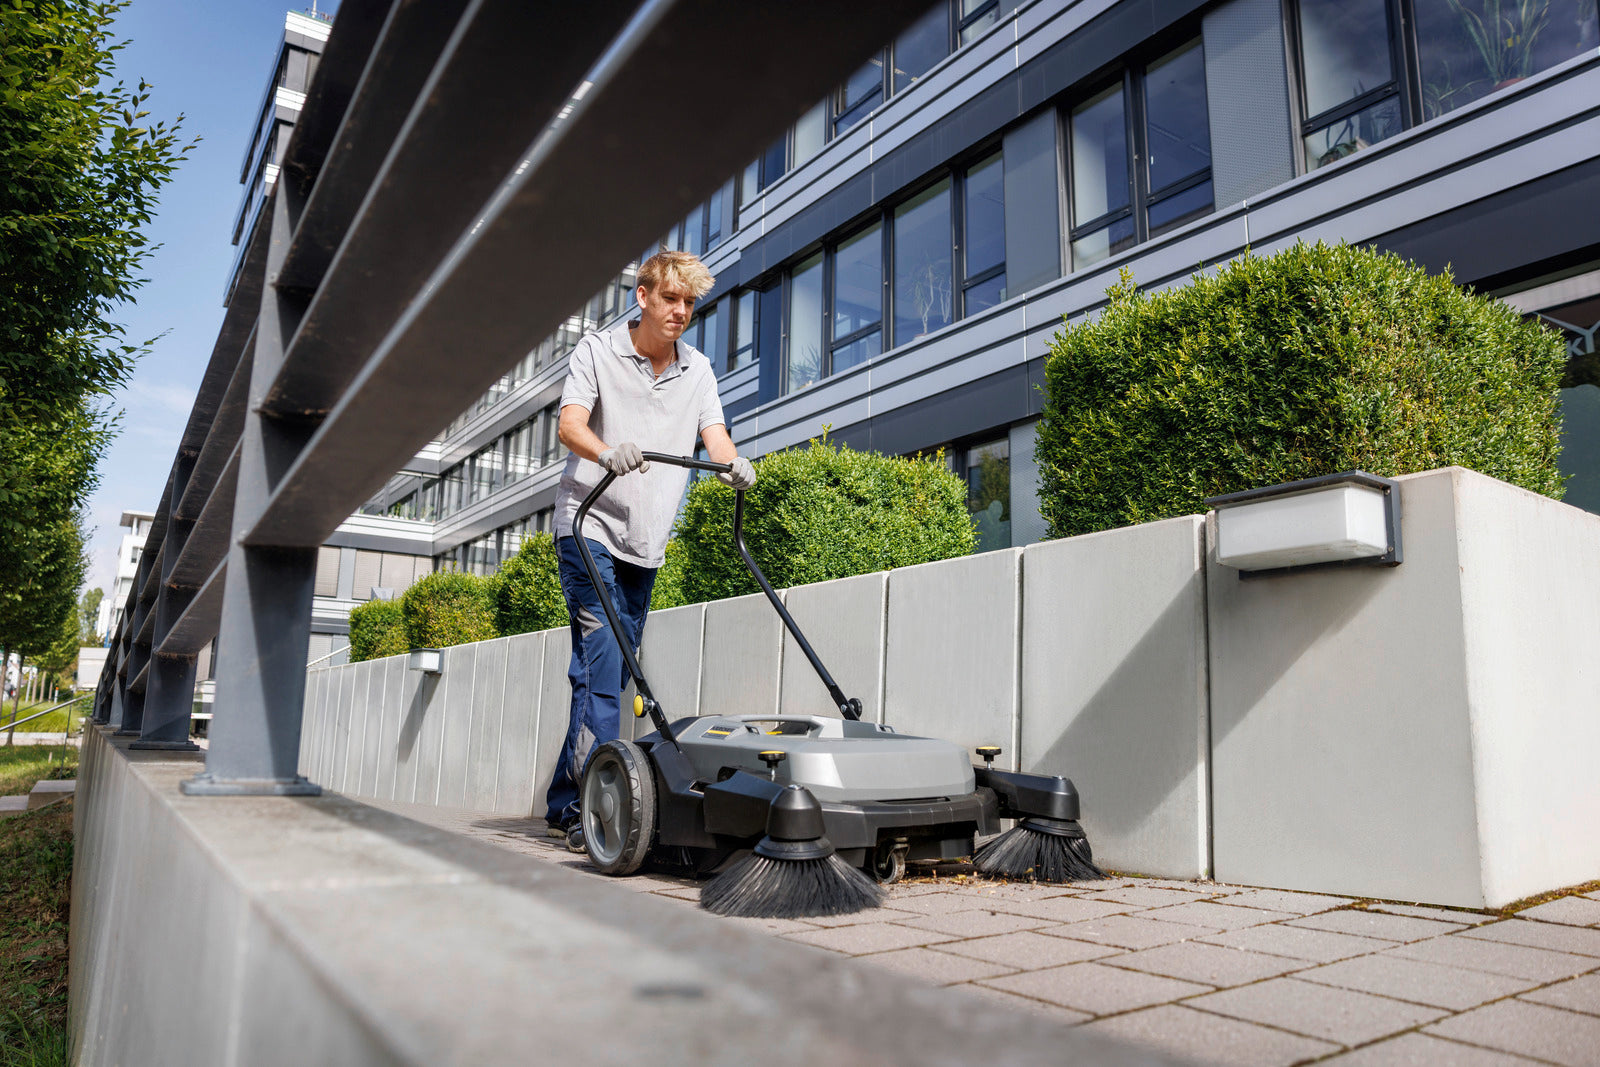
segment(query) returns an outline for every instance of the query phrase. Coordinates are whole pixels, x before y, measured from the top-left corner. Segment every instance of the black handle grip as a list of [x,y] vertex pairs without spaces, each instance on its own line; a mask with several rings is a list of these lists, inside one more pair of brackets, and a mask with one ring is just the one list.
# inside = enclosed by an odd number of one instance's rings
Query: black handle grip
[[733,465],[729,463],[721,463],[689,457],[648,451],[642,453],[644,459],[651,462],[659,462],[691,469],[703,470],[718,473],[726,473],[731,471]]

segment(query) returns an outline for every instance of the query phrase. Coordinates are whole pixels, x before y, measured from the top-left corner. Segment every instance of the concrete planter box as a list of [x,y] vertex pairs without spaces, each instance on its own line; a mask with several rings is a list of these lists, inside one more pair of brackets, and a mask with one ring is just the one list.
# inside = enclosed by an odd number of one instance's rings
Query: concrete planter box
[[1406,561],[1397,568],[1356,568],[1246,581],[1212,561],[1208,576],[1215,871],[1220,880],[1469,907],[1493,907],[1600,875],[1600,667],[1600,518],[1463,469],[1450,468],[1401,478]]

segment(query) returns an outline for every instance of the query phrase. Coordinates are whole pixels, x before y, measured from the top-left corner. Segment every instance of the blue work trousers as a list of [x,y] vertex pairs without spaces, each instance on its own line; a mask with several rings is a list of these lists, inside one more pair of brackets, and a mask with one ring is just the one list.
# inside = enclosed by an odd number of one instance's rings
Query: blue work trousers
[[[595,589],[584,566],[576,540],[571,536],[557,539],[560,583],[569,612],[572,646],[569,676],[572,691],[568,728],[547,796],[547,821],[560,825],[579,814],[578,784],[588,756],[598,744],[618,738],[620,696],[630,678],[622,654]],[[631,648],[638,649],[649,607],[656,570],[613,558],[607,547],[592,539],[585,539]]]

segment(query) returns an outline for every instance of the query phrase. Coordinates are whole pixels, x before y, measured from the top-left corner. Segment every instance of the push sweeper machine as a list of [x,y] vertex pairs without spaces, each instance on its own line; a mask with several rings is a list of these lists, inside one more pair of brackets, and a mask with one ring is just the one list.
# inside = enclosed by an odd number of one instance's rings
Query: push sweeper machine
[[[947,860],[970,856],[980,872],[1054,882],[1102,877],[1079,823],[1079,796],[1069,779],[994,769],[998,746],[976,749],[984,764],[976,767],[960,747],[946,741],[897,733],[891,726],[861,721],[861,701],[843,694],[753,559],[742,534],[745,492],[736,493],[733,532],[737,551],[837,705],[841,717],[760,714],[667,719],[628,643],[581,531],[590,508],[617,476],[608,472],[579,506],[574,525],[578,547],[637,689],[633,714],[650,718],[656,730],[636,741],[612,740],[595,747],[586,764],[580,784],[581,825],[588,858],[602,873],[629,875],[648,862],[704,873],[724,867],[702,892],[702,905],[717,914],[792,917],[849,913],[882,903],[884,885],[900,879],[909,860]],[[708,471],[728,471],[730,465],[646,451],[646,460]],[[974,853],[975,837],[999,833],[1002,819],[1019,820],[1016,826]]]

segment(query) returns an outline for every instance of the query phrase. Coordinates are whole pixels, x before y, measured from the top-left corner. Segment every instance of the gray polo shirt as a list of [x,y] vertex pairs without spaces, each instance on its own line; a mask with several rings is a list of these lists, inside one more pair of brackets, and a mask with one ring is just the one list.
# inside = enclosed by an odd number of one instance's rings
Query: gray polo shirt
[[[649,360],[634,350],[627,322],[607,331],[587,333],[573,349],[560,406],[577,405],[590,411],[589,428],[611,447],[632,441],[644,451],[693,456],[699,433],[709,426],[725,423],[712,367],[706,356],[680,340],[677,344],[678,358],[656,378]],[[584,535],[607,546],[614,556],[645,567],[659,568],[688,476],[687,469],[654,462],[646,472],[634,472],[617,479],[591,509],[585,522]],[[577,507],[605,473],[600,464],[569,454],[560,482],[555,508],[556,536],[571,536]]]

